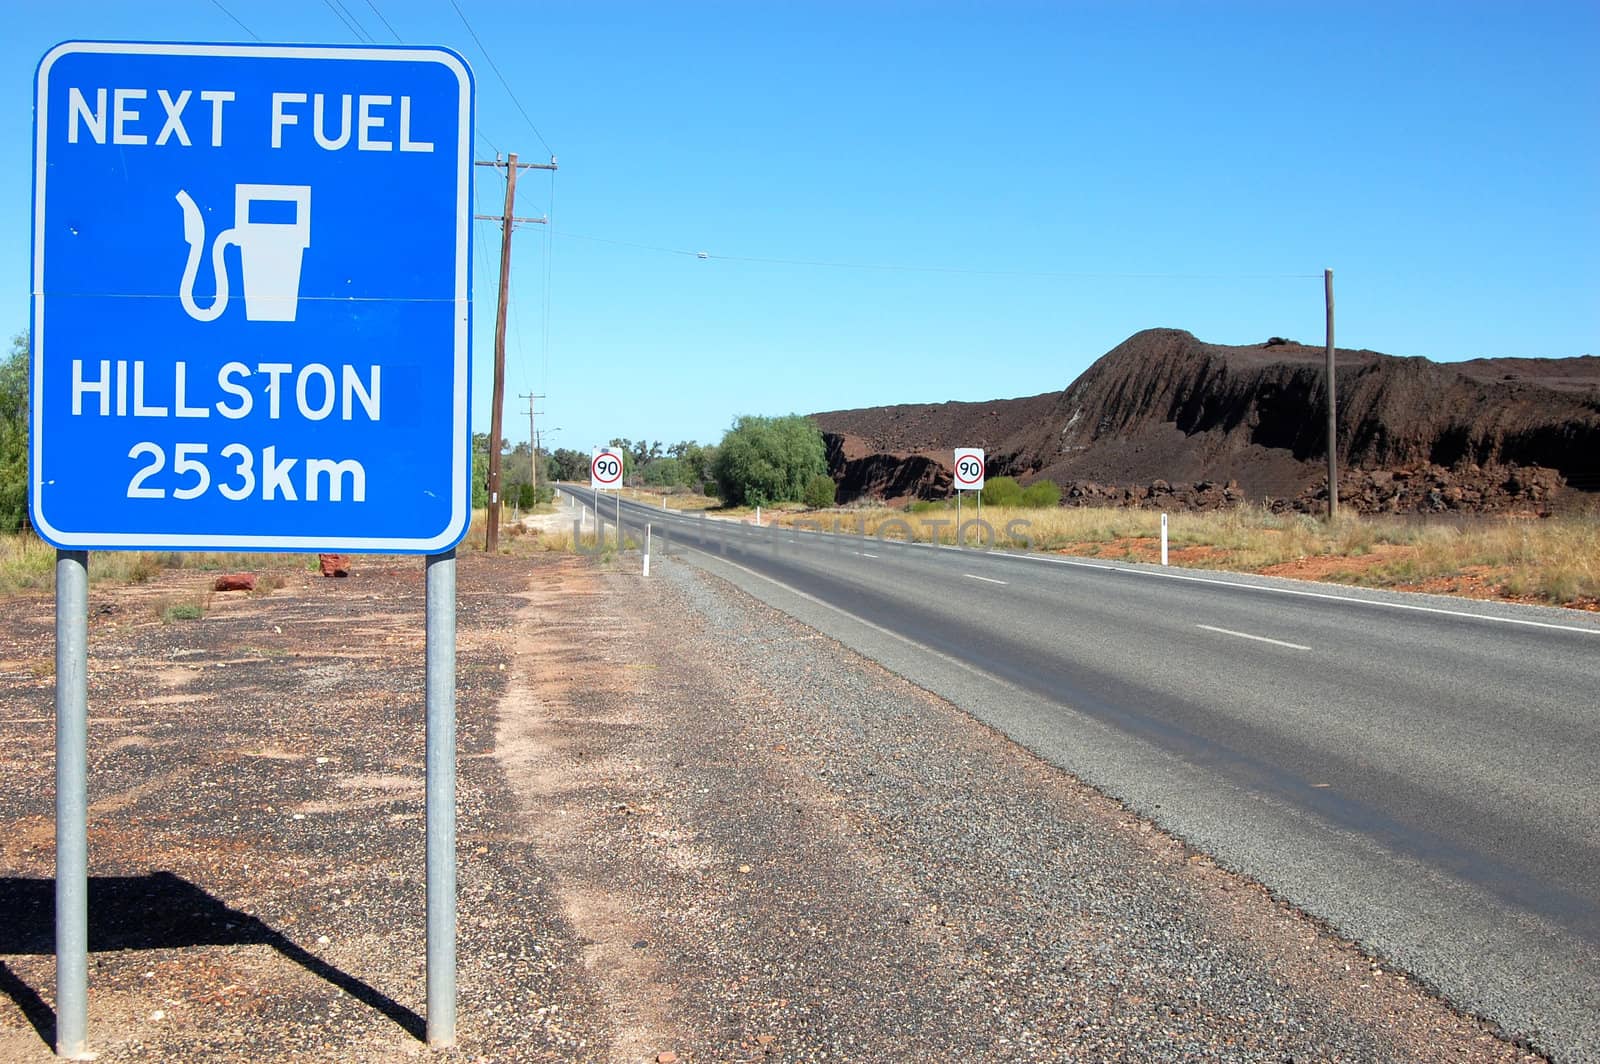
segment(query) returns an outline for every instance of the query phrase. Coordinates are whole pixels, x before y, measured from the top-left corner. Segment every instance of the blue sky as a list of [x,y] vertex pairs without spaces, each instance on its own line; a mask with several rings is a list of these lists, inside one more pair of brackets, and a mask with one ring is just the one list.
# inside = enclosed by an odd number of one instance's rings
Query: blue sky
[[[250,40],[224,9],[265,41],[349,43],[363,30],[378,40],[449,45],[471,61],[478,80],[480,150],[548,156],[513,95],[561,162],[556,177],[530,171],[519,181],[519,214],[553,213],[554,227],[524,226],[515,236],[506,435],[527,439],[524,392],[541,392],[546,445],[585,448],[614,436],[715,440],[736,414],[804,412],[881,403],[1008,397],[1062,388],[1106,350],[1141,328],[1171,325],[1221,343],[1322,338],[1322,268],[1335,269],[1340,344],[1440,359],[1600,352],[1600,4],[1006,3],[550,3],[457,0],[511,88],[505,87],[449,0],[340,0],[355,29],[325,0],[201,0],[147,3],[59,0],[9,9],[1,52],[13,86],[0,110],[0,142],[13,145],[14,165],[0,169],[0,255],[13,263],[12,284],[0,287],[0,330],[27,327],[31,76],[41,54],[60,39]],[[498,226],[478,222],[474,424],[487,427]],[[498,210],[499,181],[483,180],[478,210]]]

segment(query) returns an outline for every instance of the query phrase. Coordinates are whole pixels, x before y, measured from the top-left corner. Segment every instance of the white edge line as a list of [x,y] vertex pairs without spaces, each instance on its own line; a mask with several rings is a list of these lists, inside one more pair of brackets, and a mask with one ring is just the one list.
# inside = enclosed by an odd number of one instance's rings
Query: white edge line
[[[1339,595],[1293,588],[1279,587],[1153,570],[1130,568],[1034,553],[1023,553],[1004,551],[983,551],[983,557],[1068,566],[1221,586],[1257,592],[1273,593],[1310,598],[1351,605],[1376,607],[1456,617],[1487,622],[1525,626],[1600,637],[1600,628],[1588,628],[1521,618],[1507,617],[1415,604],[1368,599],[1351,595]],[[926,550],[955,551],[961,548],[939,544],[883,540],[901,546]],[[833,533],[818,532],[812,534],[829,535]]]
[[[717,562],[771,584],[805,601],[833,612],[868,629],[896,640],[919,651],[929,654],[978,677],[1032,697],[1037,697],[1014,683],[880,625],[860,617],[838,606],[811,595],[781,581],[702,549],[703,554]],[[825,632],[823,634],[848,647],[841,639]],[[773,606],[781,612],[789,613],[781,607]],[[799,623],[806,624],[803,619],[795,617]],[[864,653],[851,647],[852,652]]]
[[1114,567],[1040,555],[1008,554],[1002,556],[1021,560],[1099,569],[1137,575],[1236,588],[1251,591],[1273,593],[1312,598],[1334,602],[1427,613],[1491,622],[1543,628],[1595,636],[1600,634],[1600,629],[1580,627],[1520,618],[1505,617],[1415,604],[1393,602],[1288,588],[1141,569]]
[[1257,641],[1293,649],[1308,651],[1313,648],[1303,645],[1204,624],[1196,624],[1195,627],[1209,631],[1245,639]]
[[970,579],[1006,586],[1009,582],[968,573],[961,574]]

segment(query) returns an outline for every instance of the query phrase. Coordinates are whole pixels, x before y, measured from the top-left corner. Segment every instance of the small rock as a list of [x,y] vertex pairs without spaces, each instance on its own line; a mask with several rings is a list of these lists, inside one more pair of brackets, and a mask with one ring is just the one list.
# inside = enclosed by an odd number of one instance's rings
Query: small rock
[[342,578],[349,576],[349,560],[347,556],[339,554],[319,554],[319,560],[321,575],[325,577],[337,577]]
[[329,937],[324,935],[318,937],[317,944],[321,946],[325,946],[329,945],[331,941]]
[[154,1021],[160,1021],[164,1019],[166,1014],[165,1014],[164,1010],[157,1009],[150,1014],[150,1019]]
[[679,1059],[678,1055],[673,1050],[659,1052],[654,1059],[659,1064],[676,1064]]
[[257,583],[257,576],[252,573],[231,573],[219,575],[214,582],[213,590],[218,592],[233,591],[253,591]]

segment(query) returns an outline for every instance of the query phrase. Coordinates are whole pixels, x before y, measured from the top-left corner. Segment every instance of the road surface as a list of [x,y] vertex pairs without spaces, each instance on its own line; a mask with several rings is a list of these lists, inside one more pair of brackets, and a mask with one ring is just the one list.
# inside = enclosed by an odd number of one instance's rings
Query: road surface
[[[914,681],[1269,888],[1472,1011],[1563,1060],[1600,1058],[1600,622],[1573,612],[1054,556],[914,546],[871,538],[774,529],[674,514],[625,500],[622,520],[631,531],[652,523],[657,565],[665,552],[703,567]],[[571,503],[594,506],[588,490],[563,484]],[[615,499],[607,495],[599,510],[607,523],[615,517]]]

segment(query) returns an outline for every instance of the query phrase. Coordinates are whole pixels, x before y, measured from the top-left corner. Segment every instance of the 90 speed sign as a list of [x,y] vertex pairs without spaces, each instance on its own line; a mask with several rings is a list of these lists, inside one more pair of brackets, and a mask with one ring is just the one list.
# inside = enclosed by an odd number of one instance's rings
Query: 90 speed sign
[[591,468],[591,488],[598,490],[614,490],[621,487],[625,463],[620,449],[608,448],[594,448],[592,453]]
[[957,491],[982,490],[985,480],[985,463],[984,450],[980,448],[959,448],[954,451],[954,486]]

